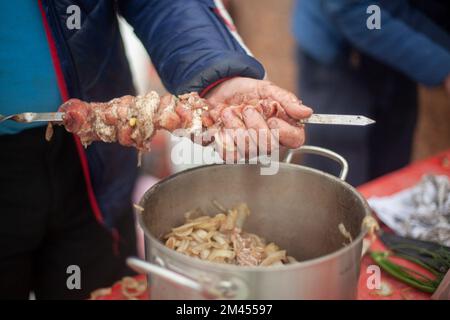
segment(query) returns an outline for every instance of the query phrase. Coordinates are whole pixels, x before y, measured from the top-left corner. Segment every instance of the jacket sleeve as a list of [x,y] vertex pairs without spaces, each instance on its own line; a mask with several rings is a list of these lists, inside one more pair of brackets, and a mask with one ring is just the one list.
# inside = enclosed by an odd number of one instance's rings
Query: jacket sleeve
[[[355,47],[381,61],[401,71],[417,82],[432,86],[441,84],[446,76],[450,74],[450,36],[437,26],[427,17],[415,8],[410,6],[406,0],[395,1],[389,0],[362,0],[358,1],[350,0],[326,0],[321,2],[325,11],[344,35]],[[366,21],[370,14],[366,12],[368,5],[377,4],[381,10],[381,29],[368,30]]]
[[149,53],[161,79],[167,90],[172,93],[177,94],[193,91],[201,92],[230,77],[241,76],[262,79],[265,74],[263,66],[255,59],[246,52],[225,25],[225,21],[219,14],[213,0],[118,0],[120,14],[129,22]]

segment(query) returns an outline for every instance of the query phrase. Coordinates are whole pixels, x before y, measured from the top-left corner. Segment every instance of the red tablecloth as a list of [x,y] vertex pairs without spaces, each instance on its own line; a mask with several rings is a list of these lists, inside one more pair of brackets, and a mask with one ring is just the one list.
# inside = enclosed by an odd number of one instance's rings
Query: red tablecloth
[[[442,174],[450,176],[450,150],[421,161],[416,162],[404,168],[374,180],[359,187],[358,190],[367,198],[374,196],[387,196],[393,194],[411,186],[418,182],[424,174]],[[374,264],[371,258],[366,255],[362,260],[359,286],[358,299],[366,300],[381,299],[430,299],[430,294],[423,293],[404,284],[398,281],[382,271],[382,281],[387,283],[392,289],[392,295],[388,296],[380,296],[374,295],[374,291],[367,288],[367,279],[370,274],[366,271],[369,265]],[[371,250],[385,250],[385,248],[379,239],[373,243]],[[414,264],[405,262],[404,265],[418,271],[423,271]]]
[[[419,181],[424,174],[444,174],[450,176],[450,150],[421,161],[416,162],[404,168],[360,186],[358,189],[366,198],[373,196],[386,196],[400,191],[413,185]],[[358,299],[364,300],[395,299],[430,299],[430,295],[414,289],[400,282],[383,272],[381,277],[383,283],[387,283],[392,290],[392,294],[388,296],[382,296],[375,294],[374,290],[369,290],[366,284],[369,274],[367,271],[367,266],[375,264],[367,254],[362,260],[358,294]],[[120,281],[111,288],[111,293],[98,298],[102,299],[124,299]],[[376,240],[372,245],[371,250],[386,250],[380,240]],[[415,270],[422,271],[420,268],[413,264],[405,262],[405,265]],[[145,293],[136,298],[143,299],[147,299],[149,294]],[[142,282],[146,276],[140,275],[134,278]]]

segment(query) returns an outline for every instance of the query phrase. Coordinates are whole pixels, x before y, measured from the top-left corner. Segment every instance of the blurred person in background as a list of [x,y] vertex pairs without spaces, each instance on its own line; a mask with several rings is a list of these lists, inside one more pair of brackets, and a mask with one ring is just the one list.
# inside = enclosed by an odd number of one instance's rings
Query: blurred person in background
[[[270,99],[279,102],[286,113],[297,119],[309,116],[312,110],[303,106],[293,94],[263,80],[265,73],[263,66],[249,54],[235,33],[219,1],[205,0],[132,0],[128,1],[52,0],[28,1],[0,1],[0,44],[0,113],[7,115],[24,112],[55,112],[63,101],[74,98],[90,101],[105,101],[135,92],[118,25],[117,14],[122,15],[132,27],[150,55],[166,89],[175,95],[193,91],[199,92],[215,106],[239,94],[244,105],[250,99]],[[37,299],[86,299],[93,290],[111,285],[129,272],[125,265],[125,257],[136,255],[136,241],[131,195],[137,173],[136,151],[116,144],[94,143],[85,150],[78,139],[57,126],[50,142],[45,141],[45,127],[43,123],[21,124],[10,121],[0,123],[0,210],[2,222],[0,226],[0,298],[27,299],[31,290]],[[245,128],[262,129],[279,128],[281,143],[295,148],[304,142],[303,128],[294,127],[277,117],[266,120],[252,108],[244,108],[242,119],[225,108],[222,114],[227,116],[223,121],[226,128],[230,123]],[[69,28],[68,19],[79,8],[80,27]]]
[[[348,181],[355,186],[406,165],[410,159],[414,129],[417,117],[417,83],[429,86],[444,86],[450,96],[450,3],[446,0],[416,1],[402,0],[369,1],[339,0],[296,0],[293,21],[293,33],[298,44],[299,92],[305,104],[310,105],[317,113],[350,114],[364,115],[376,120],[376,124],[365,128],[309,125],[307,143],[330,148],[344,156],[349,162],[350,167]],[[378,5],[381,11],[381,29],[368,29],[366,22],[371,14],[366,12],[370,5]],[[320,159],[305,159],[313,166],[329,172],[338,170],[333,163]]]

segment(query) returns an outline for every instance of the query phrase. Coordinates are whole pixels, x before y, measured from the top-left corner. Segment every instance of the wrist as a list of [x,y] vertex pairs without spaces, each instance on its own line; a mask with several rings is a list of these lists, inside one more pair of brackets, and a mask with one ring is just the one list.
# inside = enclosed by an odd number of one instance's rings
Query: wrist
[[222,83],[234,77],[226,77],[215,81],[202,90],[199,94],[199,96],[203,98],[207,98],[214,89]]
[[448,94],[450,95],[450,74],[448,75],[447,76],[444,81],[444,86]]

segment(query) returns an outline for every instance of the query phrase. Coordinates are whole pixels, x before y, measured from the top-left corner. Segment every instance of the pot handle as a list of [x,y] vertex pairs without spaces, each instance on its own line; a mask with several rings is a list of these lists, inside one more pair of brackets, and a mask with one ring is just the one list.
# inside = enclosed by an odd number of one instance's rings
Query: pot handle
[[191,279],[180,274],[152,263],[133,257],[129,257],[126,261],[127,265],[137,272],[141,273],[150,274],[154,274],[160,277],[197,291],[203,291],[201,284]]
[[339,154],[328,149],[323,148],[314,146],[305,145],[297,149],[290,149],[287,154],[283,161],[283,162],[287,163],[291,163],[292,157],[296,154],[313,154],[323,156],[333,160],[339,163],[341,167],[341,170],[339,176],[340,179],[345,181],[348,173],[348,162]]
[[187,287],[200,293],[207,299],[237,299],[235,298],[243,299],[247,294],[246,290],[242,290],[246,287],[243,284],[237,285],[236,281],[220,281],[216,286],[206,283],[202,283],[185,276],[181,274],[168,269],[135,257],[129,257],[126,261],[127,265],[139,273],[151,274],[155,275],[182,286]]

